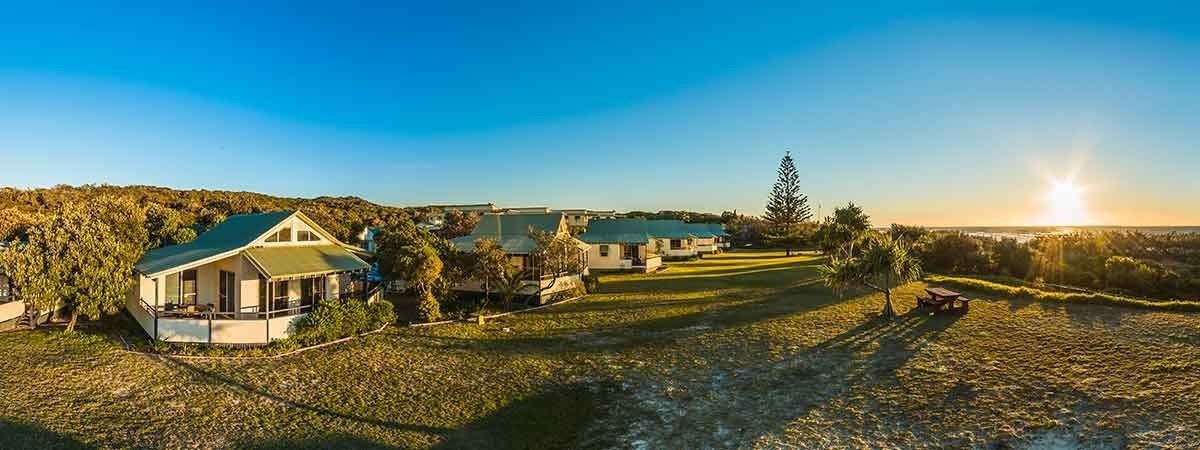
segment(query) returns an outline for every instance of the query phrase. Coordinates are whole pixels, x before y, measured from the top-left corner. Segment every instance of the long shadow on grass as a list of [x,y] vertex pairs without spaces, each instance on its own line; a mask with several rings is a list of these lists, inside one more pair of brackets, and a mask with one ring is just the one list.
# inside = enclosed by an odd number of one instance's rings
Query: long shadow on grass
[[789,266],[764,270],[750,270],[716,275],[707,273],[657,277],[656,276],[607,279],[602,281],[599,294],[663,294],[699,292],[710,290],[736,288],[767,289],[790,285],[793,282],[810,280],[817,276],[817,266]]
[[819,259],[808,259],[800,261],[787,261],[769,264],[760,264],[748,265],[744,264],[712,265],[705,263],[680,267],[681,269],[685,267],[692,270],[674,272],[669,270],[646,276],[645,279],[679,279],[693,277],[743,275],[791,269],[810,269],[814,270],[824,262]]
[[[592,425],[612,412],[610,408],[626,402],[616,397],[619,391],[615,384],[608,382],[598,382],[589,384],[577,383],[556,386],[531,396],[519,400],[448,435],[435,449],[537,449],[582,448],[615,448],[620,443],[607,441],[612,437],[610,433],[598,432]],[[624,410],[631,413],[636,408],[627,404]]]
[[432,434],[444,434],[451,430],[444,428],[396,422],[369,417],[364,417],[298,402],[281,396],[260,388],[238,381],[215,372],[204,369],[164,355],[161,359],[171,366],[186,372],[190,372],[198,378],[244,392],[297,409],[308,411],[321,415],[354,423],[377,426],[398,431],[409,431]]
[[556,355],[573,351],[619,351],[638,346],[658,344],[671,346],[675,341],[715,330],[732,328],[814,310],[842,300],[816,284],[816,280],[809,280],[789,289],[780,290],[757,299],[736,300],[722,297],[685,301],[690,305],[725,303],[729,305],[679,315],[622,323],[606,328],[590,327],[585,330],[557,330],[556,335],[512,338],[498,337],[467,338],[431,335],[421,338],[441,348],[456,348],[508,354]]
[[[726,438],[747,447],[763,436],[773,437],[782,436],[788,425],[837,399],[851,399],[867,394],[874,388],[893,388],[898,384],[897,371],[961,316],[952,313],[932,315],[926,310],[914,310],[891,321],[877,318],[864,323],[782,361],[768,364],[746,364],[745,360],[713,366],[711,380],[704,380],[690,387],[691,397],[682,401],[666,397],[656,400],[679,412],[679,418],[663,415],[660,423],[642,424],[639,428],[662,434],[650,439],[654,446],[683,448],[708,445],[718,428],[733,435]],[[779,442],[765,442],[765,447],[788,446]],[[822,414],[837,414],[837,411],[823,411]]]
[[98,447],[86,444],[70,436],[51,431],[39,425],[15,419],[5,418],[0,418],[0,448],[25,449],[90,449]]
[[[619,390],[611,383],[599,382],[587,384],[579,383],[552,386],[540,392],[517,400],[459,429],[439,433],[441,440],[434,449],[549,449],[572,448],[612,448],[619,443],[606,441],[613,435],[609,433],[595,433],[594,425],[598,419],[612,413],[611,407],[624,403],[615,397]],[[307,437],[303,436],[264,442],[247,442],[241,448],[268,449],[388,449],[395,447],[366,438],[342,432]]]
[[742,251],[733,251],[735,252],[726,253],[716,256],[705,258],[705,260],[711,259],[714,260],[753,260],[772,259],[795,258],[806,256],[814,256],[815,253],[808,252],[806,253],[796,252],[790,257],[784,256],[784,251],[768,252]]

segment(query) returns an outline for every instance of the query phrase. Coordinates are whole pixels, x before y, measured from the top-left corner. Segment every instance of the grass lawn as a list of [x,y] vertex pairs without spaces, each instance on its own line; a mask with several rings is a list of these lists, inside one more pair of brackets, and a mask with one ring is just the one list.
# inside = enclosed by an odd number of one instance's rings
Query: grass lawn
[[566,305],[487,323],[394,329],[360,340],[283,359],[235,362],[176,360],[126,353],[102,328],[69,336],[47,331],[0,333],[0,446],[26,448],[130,447],[169,448],[609,448],[1186,448],[1200,441],[1200,318],[1199,314],[1002,298],[977,293],[968,315],[911,312],[921,282],[904,286],[897,295],[901,317],[891,322],[875,319],[883,296],[848,294],[840,298],[813,280],[819,260],[811,256],[784,258],[781,253],[738,252],[670,266],[670,271],[649,275],[605,275],[600,293]]

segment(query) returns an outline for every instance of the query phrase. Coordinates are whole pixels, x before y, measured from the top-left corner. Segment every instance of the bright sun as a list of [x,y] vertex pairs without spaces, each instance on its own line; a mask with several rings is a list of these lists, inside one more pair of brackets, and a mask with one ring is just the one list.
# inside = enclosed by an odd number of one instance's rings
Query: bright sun
[[1061,181],[1052,179],[1050,188],[1045,196],[1045,200],[1047,209],[1044,221],[1046,225],[1081,225],[1087,222],[1088,216],[1083,197],[1084,189],[1074,184],[1072,179]]

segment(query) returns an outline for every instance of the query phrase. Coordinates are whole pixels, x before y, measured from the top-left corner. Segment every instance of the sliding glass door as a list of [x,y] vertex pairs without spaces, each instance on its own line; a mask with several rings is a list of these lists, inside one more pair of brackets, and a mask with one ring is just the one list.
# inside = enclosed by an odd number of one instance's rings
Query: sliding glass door
[[234,273],[226,271],[219,271],[219,312],[235,312],[235,299],[236,285]]

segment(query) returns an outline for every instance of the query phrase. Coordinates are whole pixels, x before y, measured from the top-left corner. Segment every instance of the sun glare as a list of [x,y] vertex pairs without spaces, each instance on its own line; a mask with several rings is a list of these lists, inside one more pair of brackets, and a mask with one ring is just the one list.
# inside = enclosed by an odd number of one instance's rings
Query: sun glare
[[1073,180],[1068,179],[1061,181],[1052,179],[1050,187],[1045,196],[1047,212],[1044,221],[1046,225],[1064,226],[1085,224],[1088,220],[1087,210],[1084,201],[1084,195],[1085,189],[1074,184]]

